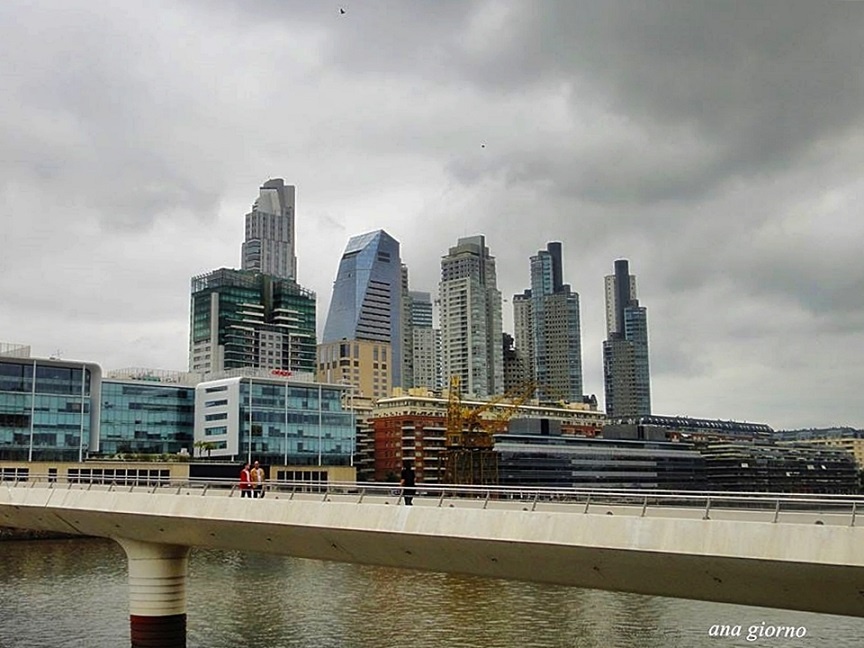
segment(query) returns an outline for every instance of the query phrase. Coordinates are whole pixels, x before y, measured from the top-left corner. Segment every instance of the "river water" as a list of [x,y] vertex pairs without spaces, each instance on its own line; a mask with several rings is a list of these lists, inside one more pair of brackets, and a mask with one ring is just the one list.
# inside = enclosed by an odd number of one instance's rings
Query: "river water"
[[[723,648],[735,646],[822,647],[864,646],[864,619],[755,608],[497,580],[323,562],[266,555],[195,549],[190,556],[187,627],[189,648],[444,648]],[[72,647],[121,648],[130,646],[125,554],[113,541],[93,539],[0,542],[0,648]],[[769,625],[795,629],[798,638],[766,636]],[[715,636],[723,624],[730,636]]]

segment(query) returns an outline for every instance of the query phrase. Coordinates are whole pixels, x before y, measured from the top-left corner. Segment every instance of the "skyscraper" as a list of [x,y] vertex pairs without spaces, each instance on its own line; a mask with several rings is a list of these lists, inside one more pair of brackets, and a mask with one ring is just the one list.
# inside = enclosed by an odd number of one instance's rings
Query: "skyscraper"
[[426,292],[410,291],[410,325],[413,354],[413,387],[426,387],[433,390],[440,389],[442,385],[440,361],[440,331],[433,327],[433,305],[430,293]]
[[297,280],[297,262],[295,254],[295,187],[290,185],[286,186],[282,179],[270,179],[261,186],[258,199],[254,202],[251,212],[245,216],[245,240],[242,245],[241,262],[241,269],[253,271],[279,278]]
[[579,296],[563,280],[562,246],[560,242],[549,242],[546,248],[530,258],[531,287],[520,296],[514,297],[514,323],[517,348],[522,345],[521,355],[530,362],[530,373],[536,385],[536,396],[542,400],[552,400],[581,401],[583,393]]
[[314,292],[304,289],[291,279],[282,279],[256,272],[224,268],[192,278],[189,371],[208,374],[241,367],[256,367],[277,370],[311,372],[315,369],[316,347],[316,297]]
[[607,415],[613,419],[635,416],[651,415],[650,380],[647,323],[647,312],[644,306],[640,306],[637,298],[635,276],[629,274],[628,260],[622,259],[614,263],[615,274],[605,277],[607,337],[603,344],[605,399]]
[[294,187],[284,185],[283,179],[270,179],[260,187],[259,196],[245,220],[245,238],[241,250],[241,270],[224,268],[194,277],[191,282],[189,370],[209,374],[242,367],[268,368],[272,370],[314,372],[316,355],[316,295],[297,284],[294,238]]
[[501,295],[497,288],[495,260],[489,253],[483,235],[457,239],[457,246],[449,248],[449,253],[442,258],[439,288],[443,378],[445,383],[453,376],[459,376],[463,392],[481,398],[486,398],[503,392],[503,360],[501,306]]
[[322,339],[322,344],[347,340],[364,340],[390,343],[391,352],[389,361],[391,385],[402,386],[403,307],[402,303],[403,277],[399,242],[381,229],[350,238],[342,256],[338,270]]

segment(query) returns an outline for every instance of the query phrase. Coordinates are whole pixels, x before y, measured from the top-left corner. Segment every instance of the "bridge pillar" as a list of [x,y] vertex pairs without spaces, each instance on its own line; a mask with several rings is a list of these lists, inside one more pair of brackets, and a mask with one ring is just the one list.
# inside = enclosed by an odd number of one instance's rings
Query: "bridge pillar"
[[186,648],[186,580],[190,547],[137,541],[124,538],[114,538],[125,550],[128,562],[131,644],[131,648]]

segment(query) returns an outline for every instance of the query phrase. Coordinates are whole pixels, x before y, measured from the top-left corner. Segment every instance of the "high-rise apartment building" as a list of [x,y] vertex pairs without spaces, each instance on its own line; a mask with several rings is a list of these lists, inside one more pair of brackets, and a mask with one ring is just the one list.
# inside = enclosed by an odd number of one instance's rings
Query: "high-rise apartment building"
[[295,186],[285,185],[283,179],[270,179],[261,186],[258,199],[254,202],[251,212],[245,216],[245,240],[242,246],[241,269],[257,272],[279,278],[297,280],[297,262],[295,252]]
[[403,307],[402,302],[404,274],[400,258],[400,243],[381,229],[350,238],[342,257],[338,270],[322,339],[322,344],[344,341],[361,340],[389,343],[390,347],[390,385],[402,386],[403,338]]
[[392,391],[391,376],[391,347],[388,342],[353,339],[323,343],[318,345],[317,354],[318,363],[316,377],[319,382],[352,386],[357,396],[374,400],[390,396]]
[[456,246],[450,248],[448,254],[442,258],[439,288],[443,378],[445,383],[453,376],[459,376],[462,392],[482,399],[504,392],[501,305],[501,295],[497,288],[495,260],[490,254],[483,235],[458,239]]
[[295,281],[250,271],[223,268],[194,278],[191,283],[190,371],[207,375],[231,369],[251,367],[297,372],[314,372],[316,356],[316,294],[299,286]]
[[440,331],[433,327],[433,303],[429,292],[411,291],[409,295],[410,299],[410,325],[413,361],[412,365],[413,373],[413,387],[424,387],[434,390],[440,389],[442,385],[440,358]]
[[575,402],[581,401],[583,394],[580,315],[579,297],[563,280],[562,246],[560,242],[550,242],[545,249],[530,258],[531,288],[514,297],[514,323],[516,348],[526,360],[530,370],[530,376],[535,384],[537,397],[541,400],[549,400]]
[[628,260],[616,260],[614,265],[615,273],[605,277],[607,337],[603,344],[605,403],[608,417],[612,419],[637,416],[651,415],[650,379],[646,307],[640,306],[637,298],[635,276],[630,275]]
[[413,328],[411,323],[412,313],[412,298],[409,290],[408,267],[402,263],[401,268],[401,333],[402,337],[401,348],[402,356],[401,365],[401,388],[414,388],[414,367]]

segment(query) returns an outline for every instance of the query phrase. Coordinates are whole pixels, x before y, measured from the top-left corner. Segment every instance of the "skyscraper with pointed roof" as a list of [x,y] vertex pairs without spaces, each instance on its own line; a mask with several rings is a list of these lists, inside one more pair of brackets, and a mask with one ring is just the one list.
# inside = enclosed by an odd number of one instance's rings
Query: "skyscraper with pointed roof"
[[390,343],[390,356],[387,362],[392,386],[402,386],[403,303],[403,271],[400,256],[400,243],[381,229],[353,237],[349,240],[339,264],[321,344],[326,344],[343,340],[360,340]]

